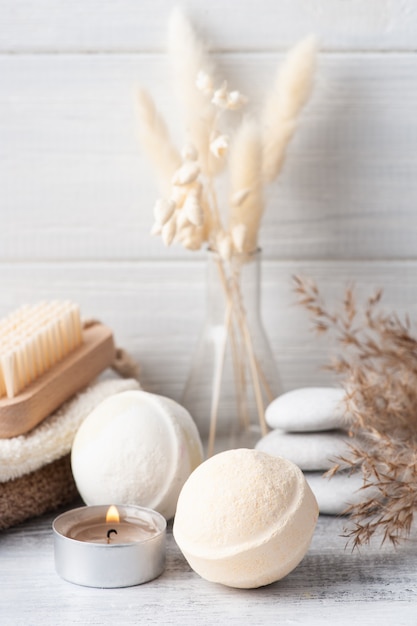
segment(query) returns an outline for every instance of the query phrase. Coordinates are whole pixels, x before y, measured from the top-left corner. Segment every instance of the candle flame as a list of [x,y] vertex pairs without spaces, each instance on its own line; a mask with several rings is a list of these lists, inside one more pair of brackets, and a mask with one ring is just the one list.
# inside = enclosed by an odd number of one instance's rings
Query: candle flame
[[120,518],[118,510],[115,505],[111,505],[108,510],[106,516],[106,522],[119,522]]

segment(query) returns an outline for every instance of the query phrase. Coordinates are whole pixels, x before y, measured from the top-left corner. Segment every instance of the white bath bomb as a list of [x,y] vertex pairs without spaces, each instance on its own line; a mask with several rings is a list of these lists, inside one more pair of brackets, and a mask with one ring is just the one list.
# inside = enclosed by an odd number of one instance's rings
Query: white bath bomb
[[300,469],[291,462],[257,450],[239,449],[223,452],[212,457],[200,465],[187,480],[180,494],[173,529],[175,540],[192,568],[201,576],[207,580],[238,588],[253,588],[266,585],[282,578],[297,566],[304,556],[309,546],[318,517],[318,508],[315,498]]
[[134,504],[155,509],[168,519],[174,516],[179,493],[188,476],[201,462],[203,457],[201,441],[196,427],[189,413],[179,404],[168,398],[137,390],[117,394],[105,400],[95,408],[80,426],[73,443],[71,461],[74,478],[81,497],[89,505],[112,503]]

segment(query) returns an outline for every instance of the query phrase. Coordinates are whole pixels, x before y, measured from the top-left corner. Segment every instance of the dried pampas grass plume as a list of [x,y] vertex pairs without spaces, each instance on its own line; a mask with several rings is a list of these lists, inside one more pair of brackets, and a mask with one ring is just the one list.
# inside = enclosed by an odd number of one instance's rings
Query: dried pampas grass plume
[[197,149],[199,161],[203,171],[207,175],[211,175],[213,168],[219,167],[215,163],[216,159],[210,157],[210,133],[215,117],[215,109],[208,100],[206,95],[197,87],[196,82],[199,75],[203,74],[208,77],[212,77],[214,69],[205,47],[195,33],[191,24],[181,9],[177,7],[173,11],[170,18],[168,33],[168,53],[172,64],[174,81],[178,99],[182,104],[188,139]]
[[242,252],[254,252],[258,246],[258,234],[264,207],[261,170],[262,166],[262,143],[258,124],[254,120],[244,119],[237,130],[230,154],[229,163],[231,191],[232,197],[237,197],[242,192],[242,199],[239,203],[231,204],[230,213],[230,230],[233,231],[239,225],[243,225],[245,229],[245,234]]
[[309,36],[291,49],[278,72],[273,89],[267,97],[264,108],[262,120],[263,126],[263,177],[265,181],[270,182],[274,180],[280,172],[284,162],[287,147],[297,126],[298,116],[309,97],[312,89],[316,65],[318,46],[317,39],[313,36]]
[[158,112],[152,98],[146,90],[140,88],[137,97],[139,124],[139,138],[143,149],[152,163],[160,181],[161,186],[164,191],[170,188],[172,176],[181,164],[181,158],[177,150],[171,141],[169,133],[165,123],[162,117]]

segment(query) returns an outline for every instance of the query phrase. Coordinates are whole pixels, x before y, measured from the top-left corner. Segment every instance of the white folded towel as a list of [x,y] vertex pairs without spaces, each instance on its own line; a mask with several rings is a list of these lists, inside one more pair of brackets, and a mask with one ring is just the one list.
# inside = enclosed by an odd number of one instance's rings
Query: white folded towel
[[80,425],[93,409],[104,399],[114,394],[131,389],[140,389],[140,384],[135,379],[113,379],[97,381],[64,404],[55,412],[30,432],[10,439],[0,439],[0,482],[5,482],[22,476],[35,471],[49,463],[59,459],[70,452],[73,440]]

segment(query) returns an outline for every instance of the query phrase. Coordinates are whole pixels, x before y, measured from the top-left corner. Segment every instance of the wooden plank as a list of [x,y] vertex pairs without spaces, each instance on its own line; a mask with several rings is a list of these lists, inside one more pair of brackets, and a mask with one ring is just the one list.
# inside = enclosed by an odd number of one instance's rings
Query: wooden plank
[[46,626],[56,626],[58,611],[61,625],[107,624],[122,623],[126,625],[147,624],[194,625],[199,614],[199,623],[208,626],[224,623],[233,625],[290,623],[323,626],[323,616],[335,626],[344,626],[355,623],[371,626],[410,626],[415,621],[417,537],[414,529],[410,541],[396,549],[386,545],[380,549],[378,542],[355,553],[345,548],[345,540],[342,536],[345,519],[327,516],[320,516],[309,551],[299,566],[285,578],[266,587],[250,590],[238,590],[205,581],[190,569],[173,538],[170,524],[167,535],[167,559],[165,571],[158,579],[137,587],[104,590],[77,586],[60,579],[54,570],[51,524],[56,515],[52,513],[2,532],[0,581],[2,588],[2,617],[6,623],[23,626],[36,620]]
[[[237,0],[212,0],[208,3],[201,0],[187,0],[188,13],[214,50],[275,50],[285,48],[307,33],[316,32],[321,38],[326,49],[414,50],[417,6],[414,0],[403,0],[399,2],[382,2],[378,0],[351,0],[347,2],[340,0],[263,0],[242,3]],[[165,47],[167,23],[172,8],[178,4],[176,0],[82,0],[58,3],[53,0],[3,0],[0,9],[0,51],[137,51],[160,50]]]
[[[157,262],[124,262],[0,263],[0,317],[23,304],[54,298],[68,298],[80,304],[83,316],[100,320],[113,330],[116,344],[131,352],[142,366],[142,381],[147,389],[179,400],[205,314],[205,262],[165,260]],[[366,298],[379,286],[385,289],[384,305],[387,309],[409,314],[412,320],[417,320],[417,261],[348,262],[288,261],[267,261],[262,264],[262,311],[264,323],[279,368],[284,390],[310,385],[335,384],[335,379],[323,370],[335,348],[328,340],[316,338],[311,331],[310,321],[305,311],[296,305],[290,276],[297,274],[314,277],[330,305],[341,302],[345,286],[353,280],[357,285],[359,298]]]
[[[149,236],[156,186],[150,167],[137,143],[134,92],[139,83],[149,87],[180,145],[184,137],[172,93],[166,58],[153,55],[20,55],[0,57],[0,179],[2,191],[2,226],[0,230],[0,259],[90,259],[189,258],[190,254],[177,247],[165,251],[160,240]],[[373,55],[322,55],[315,95],[291,146],[281,178],[269,188],[260,242],[268,258],[357,258],[414,258],[416,254],[417,216],[417,180],[416,175],[417,133],[414,121],[417,102],[417,56],[409,54]],[[248,109],[257,112],[278,63],[278,55],[243,54],[218,57],[223,74],[252,98]]]

